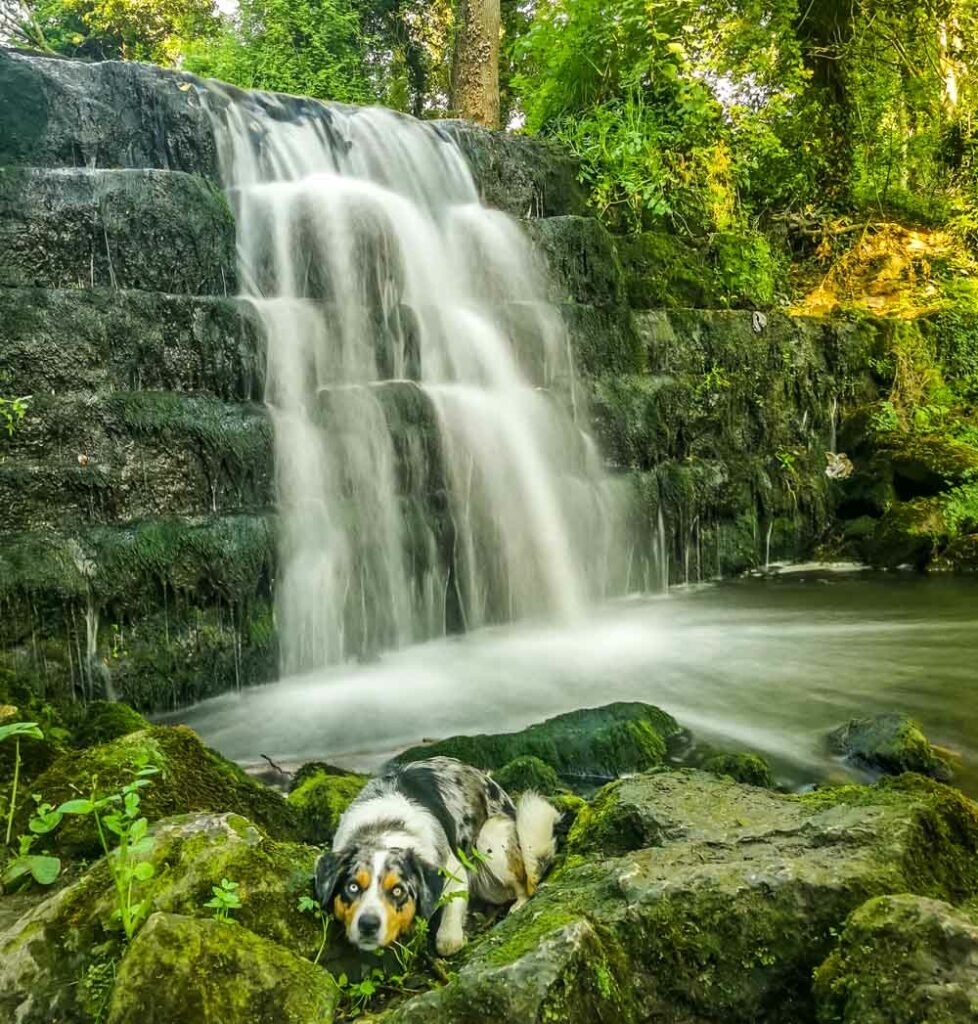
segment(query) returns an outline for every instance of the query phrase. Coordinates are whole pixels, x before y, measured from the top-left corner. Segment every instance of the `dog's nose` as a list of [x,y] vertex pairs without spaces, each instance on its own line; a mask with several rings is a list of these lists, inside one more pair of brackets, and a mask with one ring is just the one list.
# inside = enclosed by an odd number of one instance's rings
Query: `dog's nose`
[[371,937],[376,936],[379,931],[380,925],[380,920],[379,916],[371,914],[365,914],[359,918],[358,926],[360,934],[364,937]]

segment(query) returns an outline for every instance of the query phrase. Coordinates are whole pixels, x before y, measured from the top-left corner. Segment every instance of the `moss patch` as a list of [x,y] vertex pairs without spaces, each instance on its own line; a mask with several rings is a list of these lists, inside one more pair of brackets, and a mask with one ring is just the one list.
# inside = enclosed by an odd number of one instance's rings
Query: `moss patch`
[[202,1021],[248,1021],[257,1024],[279,1024],[283,1021],[329,1023],[339,997],[337,986],[326,972],[277,945],[259,937],[244,927],[168,914],[154,914],[133,942],[118,971],[108,1024],[183,1024],[197,1024]]
[[290,790],[288,802],[294,810],[298,822],[299,834],[303,841],[320,845],[328,844],[332,839],[343,813],[359,793],[368,780],[366,776],[351,773],[341,775],[322,772],[306,777]]
[[[245,815],[279,838],[294,838],[297,834],[293,811],[278,793],[252,780],[238,767],[204,746],[196,735],[186,727],[155,726],[78,753],[65,754],[37,779],[34,788],[52,805],[94,792],[101,794],[116,792],[133,778],[138,766],[149,762],[161,770],[141,793],[143,811],[151,821],[179,813],[201,810],[234,812]],[[67,816],[49,838],[57,852],[71,856],[91,856],[101,850],[92,816]],[[20,828],[26,828],[26,808],[18,817]]]
[[559,775],[571,778],[612,778],[620,774],[644,770],[662,763],[666,753],[668,739],[680,734],[680,727],[671,716],[653,706],[637,703],[616,703],[602,707],[572,712],[546,720],[517,733],[497,735],[458,736],[429,745],[411,748],[395,758],[401,763],[437,756],[450,756],[487,770],[497,770],[519,757],[534,757],[548,765]]
[[973,918],[942,902],[904,894],[871,899],[850,916],[835,951],[815,972],[815,991],[818,1002],[818,1020],[824,1024],[915,1024],[967,1024],[978,1016],[978,926]]

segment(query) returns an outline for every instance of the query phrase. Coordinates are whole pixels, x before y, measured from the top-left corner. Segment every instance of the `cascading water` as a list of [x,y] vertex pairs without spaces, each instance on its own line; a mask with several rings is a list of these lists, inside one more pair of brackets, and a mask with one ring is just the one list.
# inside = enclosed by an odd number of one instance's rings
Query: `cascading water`
[[216,127],[223,175],[236,212],[241,288],[263,322],[268,348],[267,403],[274,421],[281,540],[276,602],[284,674],[487,623],[529,616],[572,616],[608,590],[616,512],[593,445],[573,420],[573,369],[566,334],[558,313],[542,299],[546,288],[519,226],[504,215],[481,206],[463,155],[443,130],[388,111],[342,107],[260,93],[226,93],[209,86],[204,96]]

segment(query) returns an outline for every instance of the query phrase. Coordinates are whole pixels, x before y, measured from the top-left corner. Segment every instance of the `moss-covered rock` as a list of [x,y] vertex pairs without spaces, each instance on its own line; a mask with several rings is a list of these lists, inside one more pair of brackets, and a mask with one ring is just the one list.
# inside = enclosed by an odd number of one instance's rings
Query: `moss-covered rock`
[[96,700],[82,705],[69,718],[73,745],[79,747],[87,747],[99,745],[149,728],[149,724],[146,719],[127,704],[116,701],[102,701]]
[[824,1024],[919,1024],[964,1024],[978,1019],[978,920],[943,902],[910,895],[895,895],[873,898],[854,912],[847,922],[836,949],[815,974],[815,992],[818,1003],[818,1020]]
[[897,775],[904,772],[914,772],[947,782],[952,774],[949,763],[936,752],[922,731],[918,723],[904,713],[887,713],[865,718],[852,720],[832,732],[827,739],[830,751],[846,758],[858,766],[891,775]]
[[[155,868],[150,879],[133,884],[134,901],[147,901],[147,911],[210,918],[213,911],[204,906],[223,877],[236,881],[241,905],[232,915],[239,926],[302,957],[315,958],[322,938],[319,924],[296,907],[300,896],[312,894],[312,874],[317,853],[313,848],[269,839],[255,825],[239,815],[205,813],[164,819],[150,828],[151,845],[142,858]],[[97,1011],[111,989],[111,979],[124,945],[120,924],[114,914],[117,897],[104,860],[100,860],[79,880],[32,907],[0,935],[0,1019],[16,1019],[32,1024],[56,1020],[89,1023],[102,1018]]]
[[[799,799],[694,771],[644,774],[607,786],[570,839],[568,858],[532,899],[475,944],[450,984],[397,1010],[392,1020],[469,1024],[484,1021],[594,1020],[776,1024],[814,1020],[811,972],[827,956],[846,917],[869,897],[895,891],[911,891],[956,900],[978,891],[978,810],[957,792],[912,775],[874,787],[847,787]],[[589,935],[592,971],[579,970],[568,950],[580,936]]]
[[524,936],[523,955],[499,963],[491,956],[477,955],[448,985],[416,998],[382,1018],[388,1024],[483,1024],[526,1024],[530,1022],[558,1022],[562,1024],[623,1024],[637,1020],[633,989],[626,962],[614,942],[587,921],[547,918],[542,922],[531,920],[529,915],[520,915]]
[[154,914],[134,941],[119,969],[108,1019],[109,1024],[205,1024],[236,1021],[263,1024],[329,1024],[339,997],[337,985],[325,971],[240,926],[167,914]]
[[303,841],[320,845],[329,844],[339,824],[340,817],[368,781],[366,776],[351,773],[337,774],[330,772],[319,772],[312,775],[306,775],[298,784],[292,787],[288,797],[288,802],[294,810],[298,822],[299,834]]
[[435,756],[451,756],[486,770],[497,770],[519,757],[535,757],[552,767],[559,775],[571,778],[611,778],[624,773],[641,771],[662,763],[666,754],[668,740],[681,734],[681,728],[672,716],[651,705],[621,702],[596,708],[570,712],[530,726],[520,732],[498,735],[456,736],[429,745],[413,747],[397,756],[396,761],[403,763]]
[[763,757],[754,753],[716,754],[706,758],[700,766],[705,771],[718,776],[728,776],[742,783],[767,788],[774,787],[774,780],[770,765]]
[[866,559],[875,567],[890,568],[905,566],[922,569],[941,552],[947,543],[950,532],[940,497],[929,497],[900,502],[892,505],[878,522],[870,540],[863,547]]
[[265,371],[264,338],[257,314],[247,302],[230,298],[203,297],[105,289],[67,290],[7,288],[0,290],[0,342],[5,388],[14,394],[54,394],[70,392],[118,391],[133,388],[214,395],[225,400],[261,401]]
[[495,779],[509,794],[517,794],[530,790],[548,796],[558,793],[562,788],[556,772],[549,764],[534,756],[523,756],[514,759],[492,774]]
[[[240,768],[204,746],[193,731],[185,727],[156,726],[77,753],[65,754],[35,780],[34,789],[53,805],[93,792],[110,795],[132,780],[138,768],[150,763],[161,770],[141,793],[142,811],[151,821],[191,811],[229,811],[246,816],[278,838],[294,838],[297,834],[293,811],[279,793],[250,779]],[[68,815],[47,839],[61,855],[90,856],[101,850],[93,817]],[[26,826],[27,808],[22,808],[18,818],[22,831]]]

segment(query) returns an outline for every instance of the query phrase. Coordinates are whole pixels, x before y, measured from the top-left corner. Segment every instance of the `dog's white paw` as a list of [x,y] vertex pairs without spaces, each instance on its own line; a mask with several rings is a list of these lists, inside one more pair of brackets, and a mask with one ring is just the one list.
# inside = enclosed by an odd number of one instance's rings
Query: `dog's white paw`
[[448,957],[453,955],[462,949],[466,942],[466,937],[463,931],[453,931],[439,931],[436,937],[436,950],[439,956],[444,957]]

